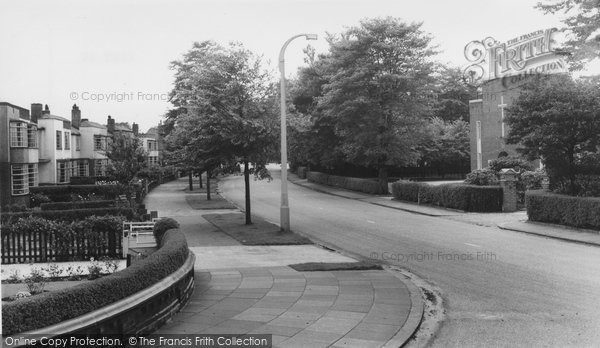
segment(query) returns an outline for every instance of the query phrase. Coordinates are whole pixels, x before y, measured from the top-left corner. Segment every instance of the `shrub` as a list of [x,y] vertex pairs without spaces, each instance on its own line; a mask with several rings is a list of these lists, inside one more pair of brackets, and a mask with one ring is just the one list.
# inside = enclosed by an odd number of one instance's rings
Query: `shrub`
[[68,202],[64,202],[42,203],[40,206],[43,211],[54,210],[68,210],[73,209],[96,208],[104,208],[108,207],[115,206],[116,202],[113,200],[92,200],[90,201]]
[[464,181],[465,183],[470,185],[485,186],[493,186],[498,185],[498,179],[495,172],[490,169],[473,170],[471,173],[469,173]]
[[600,197],[600,175],[596,174],[580,174],[575,176],[575,185],[577,188],[577,195],[585,197]]
[[518,172],[527,171],[533,171],[534,169],[532,163],[520,157],[512,156],[505,157],[501,157],[490,161],[488,168],[492,170],[492,171],[496,173],[500,171],[501,169],[506,168],[511,168]]
[[161,218],[160,220],[156,221],[155,226],[154,224],[153,234],[156,241],[157,245],[160,245],[164,234],[167,231],[171,229],[175,229],[179,228],[179,223],[175,220],[171,218]]
[[306,167],[301,166],[297,168],[297,174],[300,179],[306,179],[307,173],[307,167]]
[[8,335],[43,328],[70,319],[74,318],[109,305],[134,294],[160,281],[180,268],[186,262],[189,252],[185,238],[182,232],[178,230],[170,230],[164,234],[160,248],[146,258],[119,272],[88,282],[73,287],[45,293],[21,300],[7,303],[2,305],[2,333]]
[[108,200],[116,199],[122,192],[118,185],[62,185],[58,186],[47,186],[31,187],[30,190],[31,194],[41,193],[47,196],[54,202],[67,202],[71,201],[71,194],[79,195],[82,197],[87,197],[91,194],[94,194]]
[[50,198],[46,195],[42,193],[34,193],[30,194],[30,201],[31,207],[37,207],[41,205],[43,203],[47,203],[51,202]]
[[70,184],[73,185],[94,185],[96,182],[96,178],[94,177],[78,176],[74,176],[70,178]]
[[379,185],[378,181],[370,179],[355,178],[330,175],[325,173],[315,172],[307,172],[308,181],[320,184],[344,188],[350,190],[358,191],[371,194],[382,194],[384,193]]
[[60,210],[34,211],[14,213],[3,213],[1,216],[1,222],[4,224],[8,224],[21,218],[26,218],[32,216],[44,218],[50,220],[63,221],[70,222],[84,219],[91,216],[116,216],[121,215],[125,217],[130,221],[134,219],[136,215],[135,211],[131,208],[119,207],[110,207],[108,208],[96,208],[82,209]]
[[29,276],[25,277],[24,281],[30,294],[33,295],[42,293],[46,284],[46,280],[45,280],[43,272],[39,269],[33,267]]
[[584,197],[577,197],[559,194],[543,191],[528,191],[526,194],[526,201],[527,213],[530,220],[535,221],[552,223],[582,228],[600,229],[600,198]]
[[459,184],[429,185],[430,184],[406,181],[399,181],[392,184],[392,190],[393,194],[396,199],[440,206],[468,211],[479,212],[489,212],[502,211],[502,206],[503,192],[501,187],[493,186],[482,186]]

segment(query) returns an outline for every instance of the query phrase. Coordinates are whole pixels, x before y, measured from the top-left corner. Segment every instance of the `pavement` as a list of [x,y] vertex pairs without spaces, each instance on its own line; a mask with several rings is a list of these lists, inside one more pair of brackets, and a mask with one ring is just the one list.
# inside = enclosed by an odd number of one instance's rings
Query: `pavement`
[[400,347],[411,337],[420,324],[423,313],[423,300],[420,290],[409,280],[389,270],[297,272],[289,264],[312,262],[342,263],[356,261],[348,257],[313,245],[271,246],[244,246],[206,221],[201,215],[209,213],[231,213],[233,210],[195,210],[186,202],[184,190],[188,180],[184,178],[156,187],[145,199],[147,209],[159,211],[159,217],[173,217],[179,222],[192,251],[196,254],[195,275],[196,287],[189,304],[155,333],[162,334],[272,334],[274,347]]
[[464,222],[481,226],[496,227],[506,230],[524,233],[571,242],[596,246],[600,246],[600,231],[576,228],[560,225],[529,221],[525,211],[519,211],[511,213],[474,213],[462,211],[395,200],[390,196],[368,194],[310,182],[306,179],[300,179],[296,174],[288,173],[289,180],[295,184],[321,192],[345,198],[358,200],[385,207],[409,212],[422,215]]

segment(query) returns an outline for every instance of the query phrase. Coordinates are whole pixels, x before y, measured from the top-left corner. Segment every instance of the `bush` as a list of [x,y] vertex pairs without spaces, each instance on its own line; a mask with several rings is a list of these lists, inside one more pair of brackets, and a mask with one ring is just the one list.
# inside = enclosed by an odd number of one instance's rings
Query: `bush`
[[503,192],[501,187],[493,186],[482,186],[459,184],[429,185],[430,184],[406,181],[399,181],[392,184],[392,193],[396,199],[440,206],[449,208],[475,212],[493,212],[502,211]]
[[47,203],[51,202],[50,198],[46,195],[41,193],[34,193],[30,194],[30,201],[31,207],[37,207],[41,205],[43,203]]
[[307,167],[306,167],[301,166],[297,168],[297,174],[300,179],[306,179],[307,173]]
[[51,202],[67,202],[71,201],[71,193],[83,197],[87,197],[93,194],[101,197],[106,200],[112,200],[117,198],[122,192],[118,185],[62,185],[58,186],[48,186],[30,187],[30,194],[43,194],[50,198]]
[[175,220],[171,218],[161,218],[160,220],[156,221],[155,226],[154,224],[153,234],[156,241],[157,245],[160,245],[162,239],[165,232],[171,229],[175,229],[179,228],[179,223]]
[[575,185],[578,191],[577,194],[578,196],[589,197],[600,197],[600,175],[596,174],[580,174],[575,176]]
[[465,183],[470,185],[485,186],[493,186],[498,185],[498,179],[496,173],[490,169],[486,169],[474,170],[470,173],[469,173],[464,181]]
[[505,168],[511,168],[518,172],[527,171],[533,171],[534,169],[532,163],[520,157],[512,156],[505,157],[501,157],[493,160],[492,159],[488,167],[491,170],[496,173]]
[[383,194],[378,181],[370,179],[355,178],[331,175],[325,173],[315,172],[307,172],[308,181],[320,184],[333,186],[351,190],[358,191],[370,194]]
[[584,197],[576,197],[564,195],[543,191],[528,191],[526,194],[526,201],[527,213],[530,220],[571,226],[581,228],[600,229],[600,198]]
[[91,201],[63,202],[43,203],[40,206],[42,211],[55,210],[68,210],[73,209],[96,208],[105,208],[115,206],[116,201],[112,200],[93,200]]
[[95,177],[78,176],[74,176],[70,178],[70,184],[73,185],[95,185],[96,181]]
[[136,215],[135,211],[131,208],[119,207],[111,207],[107,208],[97,208],[81,209],[59,210],[34,211],[14,213],[3,213],[1,216],[1,220],[2,224],[8,224],[21,218],[26,218],[32,216],[44,218],[50,220],[71,222],[84,219],[91,216],[105,216],[109,215],[116,216],[121,215],[127,218],[127,220],[133,220]]
[[7,303],[2,305],[2,334],[9,335],[39,329],[70,319],[77,317],[119,301],[157,283],[177,270],[185,263],[189,253],[188,247],[183,233],[178,230],[170,230],[164,234],[159,250],[124,270],[104,277],[69,288],[43,293],[39,295],[17,301]]

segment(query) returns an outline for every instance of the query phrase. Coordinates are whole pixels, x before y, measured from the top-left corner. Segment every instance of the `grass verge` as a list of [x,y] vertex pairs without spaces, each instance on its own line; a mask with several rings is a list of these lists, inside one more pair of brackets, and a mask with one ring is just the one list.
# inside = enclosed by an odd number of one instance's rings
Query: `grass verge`
[[236,209],[236,207],[232,204],[219,195],[215,194],[211,195],[211,200],[207,200],[205,195],[201,194],[197,195],[186,195],[186,200],[192,209],[198,210],[207,209]]
[[339,263],[323,263],[317,262],[305,263],[289,265],[290,267],[299,272],[322,271],[347,271],[370,270],[382,270],[382,267],[379,265],[371,262],[363,261],[357,261],[359,262]]
[[227,214],[208,214],[201,216],[226,234],[235,239],[244,245],[296,245],[313,244],[309,239],[298,235],[292,232],[281,232],[279,227],[256,216],[252,216],[253,224],[249,225],[245,225],[245,215],[238,213],[231,213]]

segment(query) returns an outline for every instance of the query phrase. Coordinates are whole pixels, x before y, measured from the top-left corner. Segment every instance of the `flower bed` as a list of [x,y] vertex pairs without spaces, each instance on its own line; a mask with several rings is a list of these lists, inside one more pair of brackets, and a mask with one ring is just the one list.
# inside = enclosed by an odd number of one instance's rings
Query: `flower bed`
[[177,229],[173,229],[165,232],[158,250],[145,259],[124,270],[102,278],[70,288],[55,292],[45,293],[5,304],[2,308],[2,331],[5,336],[44,328],[70,319],[75,318],[109,305],[133,295],[159,282],[164,278],[179,270],[189,258],[189,252],[186,240],[182,232]]

